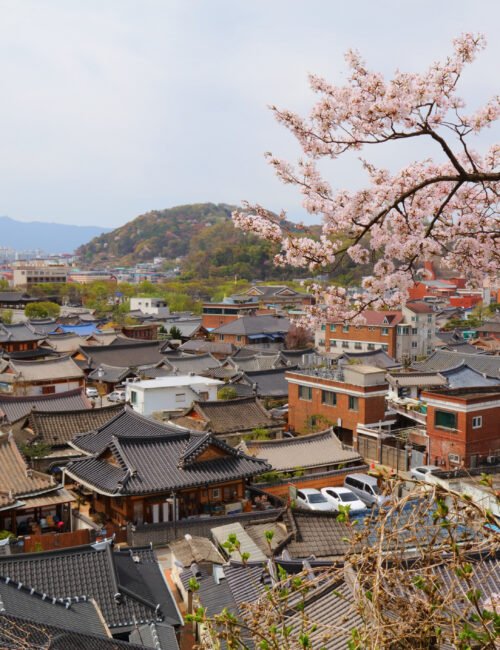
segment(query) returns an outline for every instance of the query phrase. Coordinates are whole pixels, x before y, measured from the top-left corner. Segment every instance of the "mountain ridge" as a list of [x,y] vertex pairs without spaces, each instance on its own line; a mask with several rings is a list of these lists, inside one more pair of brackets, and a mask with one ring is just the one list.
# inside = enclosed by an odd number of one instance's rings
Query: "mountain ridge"
[[20,251],[40,249],[48,253],[56,254],[61,253],[71,253],[77,248],[93,237],[110,231],[113,229],[94,226],[63,224],[54,222],[30,221],[20,221],[5,215],[0,217],[0,230],[1,234],[0,241],[2,246]]

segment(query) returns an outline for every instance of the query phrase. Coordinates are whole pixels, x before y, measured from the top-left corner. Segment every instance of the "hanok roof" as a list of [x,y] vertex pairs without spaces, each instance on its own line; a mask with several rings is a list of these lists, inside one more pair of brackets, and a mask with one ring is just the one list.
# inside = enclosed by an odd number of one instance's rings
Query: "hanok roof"
[[229,536],[235,534],[239,543],[239,548],[229,551],[225,550],[231,559],[238,559],[241,557],[240,553],[247,553],[249,561],[258,561],[265,562],[267,558],[265,554],[259,547],[245,530],[240,522],[236,522],[218,526],[211,529],[212,536],[217,544],[221,547],[227,540]]
[[178,562],[182,563],[184,567],[189,567],[193,563],[211,562],[217,564],[223,564],[225,560],[210,540],[204,537],[190,536],[190,537],[177,540],[169,544],[169,548],[175,558]]
[[[239,480],[252,477],[269,469],[269,465],[262,461],[247,456],[224,443],[210,434],[196,434],[185,431],[180,433],[167,432],[153,437],[113,437],[110,444],[100,455],[71,463],[67,466],[66,473],[71,477],[100,493],[114,496],[165,493],[180,489],[218,484],[233,480]],[[212,449],[218,451],[215,456],[204,453]]]
[[500,322],[496,321],[486,321],[482,325],[475,328],[479,333],[500,333]]
[[454,368],[443,370],[439,374],[446,379],[448,388],[463,388],[485,386],[492,386],[500,384],[500,378],[489,378],[484,374],[472,369],[465,361]]
[[456,352],[452,352],[441,350],[436,350],[424,362],[415,362],[412,367],[420,371],[430,371],[428,370],[441,371],[457,367],[458,364],[465,363],[471,368],[492,378],[500,378],[500,356],[496,356],[484,354],[467,354]]
[[339,359],[349,362],[377,367],[382,369],[399,367],[401,364],[395,360],[382,349],[377,349],[372,351],[352,352],[344,352]]
[[181,344],[180,348],[183,352],[200,354],[201,353],[208,353],[220,356],[229,356],[235,352],[236,348],[233,344],[216,341],[210,341],[199,339],[194,339]]
[[57,485],[52,477],[42,473],[29,469],[25,460],[18,448],[11,434],[4,433],[0,435],[0,491],[4,493],[12,492],[15,497],[27,497],[31,495],[43,494],[48,491],[56,489]]
[[90,409],[91,405],[84,393],[80,388],[75,390],[47,395],[29,396],[15,396],[0,394],[0,416],[10,423],[14,423],[25,417],[34,409],[38,409],[45,412],[50,411],[54,412],[86,409]]
[[143,548],[112,550],[108,542],[95,547],[91,545],[41,552],[0,557],[0,575],[7,576],[40,592],[65,599],[82,593],[96,601],[108,626],[114,633],[132,629],[136,623],[144,624],[153,621],[163,621],[177,626],[183,622],[152,550]]
[[183,338],[189,338],[195,335],[198,331],[202,330],[205,331],[201,324],[201,318],[196,319],[180,320],[171,321],[165,324],[165,328],[169,330],[172,327],[179,329]]
[[85,344],[85,338],[72,334],[57,334],[53,335],[49,335],[44,342],[43,346],[60,353],[74,353],[80,346]]
[[94,454],[99,453],[109,446],[114,437],[120,439],[122,436],[152,438],[156,436],[162,436],[168,433],[179,433],[179,428],[171,427],[141,415],[128,406],[123,407],[122,404],[119,411],[110,419],[92,431],[80,435],[76,435],[70,444],[74,448],[89,454]]
[[108,383],[118,383],[127,377],[133,371],[128,367],[119,367],[103,364],[89,373],[88,378],[93,381],[102,381]]
[[269,315],[262,315],[260,316],[244,316],[212,330],[212,334],[216,335],[221,334],[250,336],[253,335],[263,335],[282,334],[287,333],[291,324],[290,319],[277,317]]
[[245,372],[250,371],[258,371],[269,370],[277,368],[283,368],[287,366],[287,361],[282,357],[280,353],[276,353],[272,355],[263,355],[261,354],[250,357],[232,357],[227,360],[227,365],[233,366],[237,369]]
[[37,334],[24,323],[17,323],[19,324],[5,325],[0,323],[0,348],[4,343],[17,342],[35,342],[40,340],[44,337]]
[[80,379],[84,377],[84,373],[76,364],[70,356],[53,359],[49,359],[40,361],[20,361],[11,359],[10,365],[16,376],[16,381],[24,383],[45,381],[49,382],[54,380],[75,379]]
[[274,427],[275,423],[256,397],[247,397],[230,400],[221,400],[196,402],[183,414],[171,419],[178,425],[193,429],[210,431],[216,434],[225,434],[249,431],[258,428]]
[[356,462],[362,463],[362,458],[358,453],[343,448],[341,443],[333,431],[330,429],[322,432],[277,440],[262,441],[258,440],[243,441],[239,447],[249,455],[266,460],[276,471],[288,471],[300,468],[306,468],[330,466],[341,463]]
[[386,375],[387,382],[394,386],[405,387],[416,386],[414,387],[426,386],[443,386],[447,385],[447,381],[442,375],[437,372],[428,371],[430,372],[392,372]]
[[133,343],[127,342],[125,343],[116,341],[110,345],[104,346],[82,346],[80,349],[86,360],[87,367],[90,369],[97,369],[100,365],[105,365],[119,367],[136,367],[153,365],[163,360],[163,357],[160,351],[160,346],[157,341],[149,342],[138,341]]
[[307,558],[313,556],[317,559],[332,560],[342,558],[351,550],[351,544],[349,540],[349,530],[346,524],[337,520],[337,514],[333,512],[308,511],[296,509],[287,512],[291,534],[291,539],[283,544],[292,558]]
[[78,632],[108,635],[108,629],[96,607],[95,601],[88,599],[85,594],[80,595],[75,598],[76,594],[66,600],[61,600],[51,595],[34,590],[31,586],[22,584],[7,576],[0,576],[0,612],[29,619],[35,622],[66,627]]
[[104,425],[125,409],[122,403],[101,408],[76,410],[72,411],[45,411],[33,410],[28,417],[27,427],[33,431],[35,437],[52,446],[64,445],[71,441],[76,435],[96,430]]
[[175,630],[172,626],[161,623],[155,623],[151,623],[136,627],[131,633],[129,638],[131,642],[139,644],[144,648],[152,648],[155,650],[178,650],[178,644]]
[[[144,650],[144,646],[126,642],[100,635],[96,635],[89,633],[78,632],[68,627],[58,626],[32,620],[31,617],[23,617],[4,614],[0,610],[0,641],[1,647],[11,650],[25,650],[29,648],[33,650],[41,650],[48,647],[52,650]],[[166,646],[156,650],[177,650],[176,646]]]
[[177,373],[183,375],[193,372],[199,374],[211,368],[219,367],[222,364],[214,357],[208,353],[209,354],[197,355],[188,355],[181,357],[169,358],[168,362]]
[[285,367],[262,371],[246,371],[241,380],[247,384],[250,389],[256,384],[256,392],[259,397],[288,397],[288,383],[285,378],[285,373],[292,370],[296,369],[296,366],[293,367]]

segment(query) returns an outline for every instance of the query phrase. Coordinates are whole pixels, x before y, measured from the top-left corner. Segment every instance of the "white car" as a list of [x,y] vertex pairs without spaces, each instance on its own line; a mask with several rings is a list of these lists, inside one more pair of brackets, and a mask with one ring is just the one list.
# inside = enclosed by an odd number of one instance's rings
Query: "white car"
[[86,396],[89,398],[96,398],[100,395],[99,394],[96,388],[92,387],[87,387],[86,390]]
[[339,506],[349,506],[349,512],[353,513],[367,510],[366,504],[357,497],[350,489],[343,487],[326,487],[321,489],[321,492],[332,505],[335,511],[339,512]]
[[433,465],[425,465],[423,466],[415,467],[410,470],[410,475],[411,473],[412,478],[419,480],[426,481],[428,476],[437,470],[441,469],[440,467]]
[[107,397],[108,401],[115,402],[125,402],[126,400],[126,396],[125,391],[121,390],[116,390],[107,395]]
[[333,511],[333,506],[319,490],[311,488],[303,488],[297,490],[297,499],[296,497],[297,506],[301,508],[317,511]]

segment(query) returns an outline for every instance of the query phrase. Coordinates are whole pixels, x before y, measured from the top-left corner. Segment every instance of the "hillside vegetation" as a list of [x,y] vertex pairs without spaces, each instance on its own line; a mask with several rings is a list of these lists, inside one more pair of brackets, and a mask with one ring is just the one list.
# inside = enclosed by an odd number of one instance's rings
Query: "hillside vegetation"
[[[87,244],[80,247],[77,252],[84,267],[113,267],[130,266],[139,262],[151,261],[155,257],[164,257],[167,261],[167,266],[178,260],[182,271],[182,278],[186,280],[216,278],[224,279],[235,278],[250,280],[286,280],[297,276],[297,270],[291,267],[277,269],[272,260],[279,250],[276,245],[235,228],[231,219],[231,213],[237,207],[226,204],[205,203],[180,206],[164,210],[152,211],[138,217],[121,227],[93,239]],[[348,261],[338,281],[352,281],[361,278],[361,268]],[[312,232],[319,231],[319,227],[313,225]]]

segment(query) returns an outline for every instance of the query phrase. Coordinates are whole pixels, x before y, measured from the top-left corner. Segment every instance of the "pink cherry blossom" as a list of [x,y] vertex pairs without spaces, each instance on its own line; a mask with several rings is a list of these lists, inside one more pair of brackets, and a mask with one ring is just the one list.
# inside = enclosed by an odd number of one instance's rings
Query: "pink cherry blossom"
[[[443,265],[465,275],[471,284],[478,283],[486,276],[497,276],[499,269],[499,235],[500,145],[494,145],[483,155],[470,147],[470,136],[488,127],[500,117],[500,100],[498,95],[469,116],[464,111],[465,103],[457,94],[457,86],[464,67],[472,62],[485,43],[482,35],[464,34],[453,42],[454,51],[445,61],[432,64],[425,73],[396,72],[391,81],[370,70],[357,52],[347,52],[346,61],[350,71],[346,85],[336,86],[315,75],[310,75],[310,84],[318,99],[307,118],[272,106],[275,117],[297,138],[304,156],[295,166],[268,153],[269,162],[282,183],[296,185],[303,197],[303,205],[310,214],[323,216],[322,234],[319,240],[307,235],[307,229],[291,230],[283,212],[278,217],[261,206],[245,204],[244,209],[232,215],[237,226],[281,245],[275,263],[313,269],[324,268],[334,273],[346,255],[360,265],[376,260],[372,274],[363,279],[363,295],[352,296],[334,285],[314,288],[318,302],[311,315],[322,318],[355,319],[366,308],[395,307],[405,301],[417,269],[425,261],[439,255]],[[362,164],[371,183],[359,191],[334,190],[319,172],[316,161],[323,158],[335,160],[350,150],[359,151],[391,141],[402,141],[416,137],[429,140],[429,154],[440,153],[445,162],[436,162],[433,158],[412,162],[393,174],[363,159]]]

